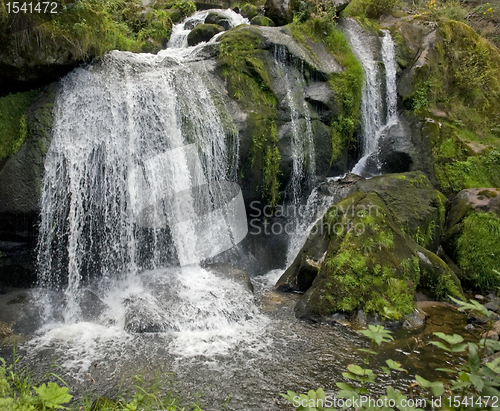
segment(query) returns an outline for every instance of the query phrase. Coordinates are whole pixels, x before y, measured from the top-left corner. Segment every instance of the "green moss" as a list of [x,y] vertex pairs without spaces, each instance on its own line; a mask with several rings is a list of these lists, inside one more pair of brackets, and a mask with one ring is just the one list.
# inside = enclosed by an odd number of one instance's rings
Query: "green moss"
[[240,12],[242,15],[250,20],[256,16],[258,15],[258,11],[257,7],[254,4],[246,3],[240,7]]
[[292,33],[295,39],[307,47],[307,37],[316,42],[323,42],[328,50],[342,66],[343,70],[339,73],[333,73],[329,75],[328,83],[336,97],[338,116],[332,121],[331,128],[332,155],[331,162],[335,161],[347,149],[353,146],[356,142],[355,134],[360,122],[361,95],[364,73],[362,66],[350,48],[348,41],[343,32],[336,28],[331,20],[317,18],[301,23],[295,20],[291,27]]
[[0,98],[0,162],[18,151],[24,142],[28,132],[26,116],[26,111],[31,104],[37,92],[35,89],[34,91],[19,93]]
[[272,91],[269,70],[265,62],[269,60],[269,55],[261,47],[262,39],[258,31],[250,27],[240,27],[223,34],[220,38],[220,49],[218,59],[218,71],[221,77],[226,81],[229,93],[241,106],[249,114],[247,120],[251,137],[250,162],[253,169],[253,174],[259,181],[256,185],[256,189],[261,190],[263,197],[271,206],[275,206],[279,201],[280,179],[280,169],[281,155],[277,146],[277,129],[276,122],[277,116],[276,99]]
[[401,6],[401,0],[352,0],[345,10],[342,12],[342,16],[351,17],[359,17],[357,16],[372,18],[378,18],[384,15],[390,15]]
[[500,248],[498,245],[498,238],[500,238],[500,217],[491,213],[472,213],[463,220],[463,231],[457,241],[457,249],[458,263],[464,274],[464,280],[467,285],[484,291],[492,288],[496,288],[500,287],[500,278],[493,270],[500,270]]

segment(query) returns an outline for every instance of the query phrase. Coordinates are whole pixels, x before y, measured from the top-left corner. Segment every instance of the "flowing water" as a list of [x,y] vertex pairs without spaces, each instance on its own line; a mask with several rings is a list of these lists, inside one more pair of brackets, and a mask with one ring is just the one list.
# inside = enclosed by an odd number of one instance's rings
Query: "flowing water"
[[380,172],[367,172],[367,162],[370,160],[374,161],[376,170],[380,170],[381,165],[378,158],[379,140],[384,131],[398,122],[397,107],[396,67],[394,43],[390,34],[387,30],[382,30],[381,52],[384,72],[380,70],[376,56],[378,52],[378,44],[369,34],[365,33],[359,24],[353,20],[347,19],[344,23],[344,28],[353,50],[363,66],[365,73],[365,78],[362,90],[361,119],[361,158],[353,168],[352,173],[364,176],[368,174],[380,174]]
[[[40,273],[39,286],[32,296],[42,311],[38,332],[21,346],[22,362],[41,375],[52,360],[59,366],[58,372],[77,394],[89,391],[114,398],[123,379],[128,385],[132,375],[174,372],[181,392],[193,395],[201,390],[204,410],[219,410],[230,396],[226,410],[254,411],[291,409],[277,393],[293,390],[302,392],[321,386],[331,394],[347,365],[358,360],[357,348],[367,346],[357,333],[339,324],[317,325],[296,320],[292,310],[299,296],[275,294],[271,289],[284,270],[276,270],[251,279],[256,292],[250,292],[248,281],[228,278],[225,266],[200,266],[199,261],[232,247],[246,235],[246,218],[241,216],[241,193],[236,184],[239,139],[224,129],[218,102],[201,54],[206,46],[186,47],[186,37],[190,29],[205,19],[206,10],[175,26],[169,47],[157,55],[111,52],[98,64],[75,70],[62,80],[53,138],[46,162],[38,255]],[[305,180],[314,177],[314,155],[308,111],[293,94],[293,79],[287,78],[286,102],[291,109],[295,152],[290,190],[293,202]],[[372,119],[379,128],[397,118],[395,101],[389,94],[395,89],[395,68],[387,62],[395,60],[389,33],[382,38],[387,84],[386,120],[382,120],[383,105],[378,91],[365,85],[363,115]],[[305,240],[310,226],[336,197],[321,195],[316,188],[311,195],[289,251],[289,262]],[[361,51],[368,80],[380,85],[373,58]],[[287,58],[277,49],[277,67],[287,73]],[[222,11],[234,25],[247,22],[231,11]],[[415,368],[428,357],[409,360],[408,368]],[[408,382],[405,378],[391,382],[403,389]],[[306,127],[299,131],[299,112]],[[374,141],[368,141],[365,150],[373,150]],[[365,129],[366,137],[377,130]]]

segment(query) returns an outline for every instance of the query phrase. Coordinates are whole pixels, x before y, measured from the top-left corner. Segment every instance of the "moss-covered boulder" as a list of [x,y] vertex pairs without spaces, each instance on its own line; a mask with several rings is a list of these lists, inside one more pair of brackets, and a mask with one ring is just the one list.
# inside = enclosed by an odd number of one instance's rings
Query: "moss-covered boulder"
[[212,24],[223,27],[225,31],[231,28],[231,23],[229,19],[223,15],[216,12],[210,12],[205,19],[204,23],[207,24]]
[[466,287],[476,290],[485,291],[489,289],[495,289],[500,286],[500,248],[497,241],[500,236],[500,189],[481,188],[483,189],[470,189],[461,191],[456,197],[450,209],[447,220],[448,229],[443,241],[444,251],[458,264],[461,280]]
[[269,18],[265,16],[258,15],[254,17],[253,17],[250,22],[251,25],[264,26],[275,26],[275,23]]
[[[445,298],[448,294],[460,296],[460,285],[453,272],[438,256],[420,245],[435,248],[444,224],[445,197],[434,189],[424,174],[417,172],[399,174],[387,175],[357,182],[353,193],[331,207],[316,228],[314,256],[324,259],[315,261],[321,266],[310,287],[304,294],[295,308],[297,317],[317,320],[339,311],[348,312],[362,310],[366,313],[373,312],[392,319],[413,312],[416,289],[421,285],[438,298]],[[286,278],[286,273],[278,282],[283,290],[286,282],[298,278],[311,278],[306,275]],[[301,253],[310,253],[311,245],[306,243],[310,250],[303,249],[297,258],[301,260]]]
[[221,26],[213,24],[199,24],[188,34],[187,41],[189,46],[193,46],[202,42],[208,42],[212,37],[221,32],[225,29]]

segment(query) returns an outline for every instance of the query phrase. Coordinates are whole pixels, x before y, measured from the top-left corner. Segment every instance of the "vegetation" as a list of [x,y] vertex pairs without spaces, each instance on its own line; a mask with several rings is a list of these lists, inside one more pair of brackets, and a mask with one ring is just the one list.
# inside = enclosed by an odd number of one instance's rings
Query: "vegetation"
[[7,365],[4,359],[0,357],[0,409],[7,411],[44,411],[62,409],[68,409],[82,411],[133,411],[137,410],[150,411],[156,410],[173,411],[202,411],[198,404],[194,403],[188,406],[182,405],[180,400],[163,387],[169,384],[169,380],[158,378],[151,384],[147,385],[141,377],[135,377],[136,383],[132,390],[128,392],[121,392],[115,399],[96,397],[98,398],[87,397],[80,401],[75,402],[73,397],[69,392],[69,388],[60,377],[53,373],[49,373],[43,377],[42,382],[54,378],[57,382],[46,382],[34,383],[26,370],[18,370],[16,366],[19,360],[18,356],[12,365]]
[[[457,334],[447,335],[441,332],[433,333],[438,339],[429,343],[448,353],[466,357],[456,367],[436,370],[447,373],[448,377],[445,381],[430,381],[416,374],[415,381],[409,388],[409,395],[388,386],[385,395],[378,397],[369,391],[370,385],[378,379],[385,381],[394,374],[408,373],[399,362],[389,359],[385,363],[379,370],[368,369],[371,357],[377,354],[376,347],[393,340],[392,333],[381,326],[370,325],[367,329],[359,332],[370,339],[370,347],[358,350],[364,354],[363,366],[351,364],[347,367],[347,372],[341,373],[348,382],[337,382],[338,391],[335,396],[339,404],[339,399],[359,401],[356,410],[364,411],[373,410],[407,410],[422,411],[423,402],[416,401],[424,399],[427,405],[433,405],[432,409],[464,411],[469,410],[489,410],[498,408],[488,398],[500,398],[500,358],[486,357],[500,350],[500,342],[484,338],[480,335],[476,335],[475,342],[465,342],[463,337]],[[297,410],[318,411],[344,409],[345,407],[336,408],[332,396],[326,396],[323,388],[300,395],[292,391],[281,395],[295,406]],[[491,319],[492,313],[476,301],[464,302],[454,299],[460,310],[478,313],[486,318]],[[375,403],[370,404],[367,400],[368,395]],[[492,327],[492,322],[488,322],[490,331]],[[366,402],[360,402],[363,395]]]
[[472,213],[463,220],[463,231],[457,241],[457,254],[459,266],[463,271],[464,281],[467,285],[471,285],[482,290],[496,289],[500,289],[500,277],[496,270],[500,270],[500,249],[496,241],[500,236],[500,217],[492,213]]
[[36,90],[27,92],[19,93],[0,98],[0,135],[2,136],[0,140],[0,163],[5,159],[19,150],[23,143],[28,133],[27,124],[26,112],[37,92]]
[[[112,49],[132,51],[157,51],[163,47],[171,34],[172,24],[193,13],[197,9],[191,0],[180,0],[176,2],[157,2],[143,14],[144,9],[140,0],[81,0],[77,2],[69,0],[59,0],[60,8],[71,6],[54,18],[40,17],[34,14],[22,21],[9,22],[9,18],[6,12],[6,2],[2,0],[0,4],[2,24],[0,38],[9,45],[13,39],[19,51],[28,54],[34,54],[39,51],[46,52],[62,48],[72,54],[75,59],[83,59],[101,55]],[[15,23],[26,30],[16,30],[11,33],[9,27]]]
[[374,19],[378,18],[384,15],[388,15],[392,13],[399,8],[402,4],[402,0],[352,0],[343,13],[344,16],[355,17],[365,17],[369,18]]

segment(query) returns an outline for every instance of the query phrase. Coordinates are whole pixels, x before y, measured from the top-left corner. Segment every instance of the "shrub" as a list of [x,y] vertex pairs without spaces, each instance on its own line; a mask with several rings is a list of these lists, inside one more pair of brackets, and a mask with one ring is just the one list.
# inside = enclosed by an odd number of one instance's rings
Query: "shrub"
[[395,11],[402,4],[401,0],[353,0],[347,7],[343,12],[343,15],[352,17],[356,17],[358,16],[363,17],[374,18],[378,18],[384,15],[389,15]]

